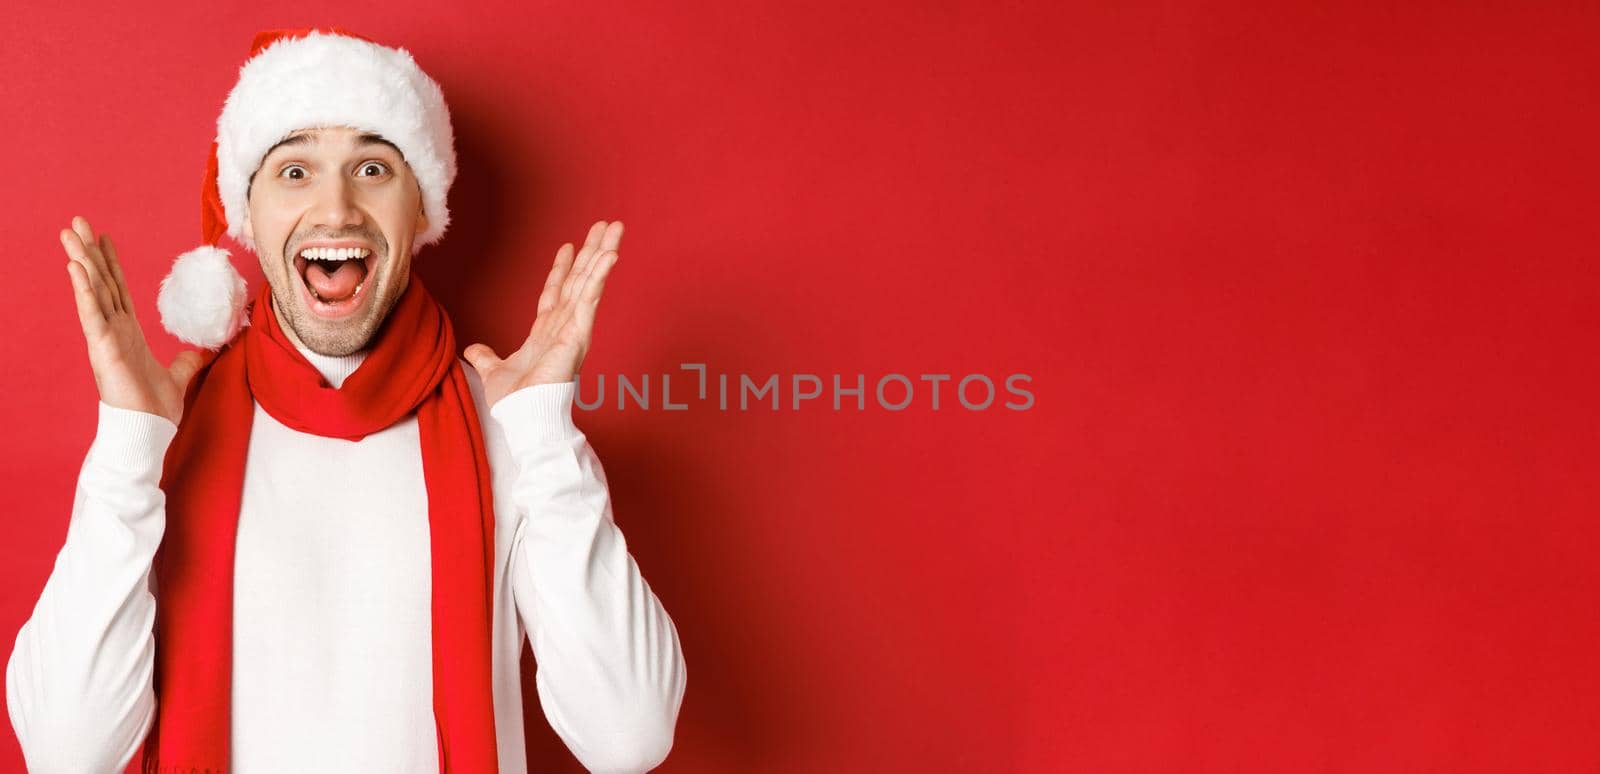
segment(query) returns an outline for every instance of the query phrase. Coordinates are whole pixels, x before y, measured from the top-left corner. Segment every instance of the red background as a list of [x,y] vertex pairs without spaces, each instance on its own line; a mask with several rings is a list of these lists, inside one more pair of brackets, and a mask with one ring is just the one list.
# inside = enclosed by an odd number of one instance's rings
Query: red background
[[[450,237],[421,255],[418,270],[452,311],[462,341],[515,347],[554,249],[602,217],[627,223],[622,262],[608,286],[586,374],[657,374],[702,361],[715,373],[790,374],[1031,374],[1034,408],[971,412],[954,403],[833,412],[826,396],[798,411],[598,410],[578,416],[605,463],[628,545],[681,631],[690,678],[668,771],[1082,770],[1087,771],[1573,771],[1600,767],[1596,458],[1597,10],[1593,4],[1243,4],[752,3],[358,4],[316,15],[303,3],[202,4],[154,15],[136,4],[12,6],[0,44],[6,185],[0,186],[1,348],[10,375],[0,487],[7,516],[0,632],[8,651],[63,541],[75,476],[93,433],[95,396],[56,233],[77,213],[118,239],[147,330],[158,332],[154,293],[171,257],[199,242],[198,187],[216,116],[256,29],[331,23],[409,49],[446,89],[462,154]],[[535,709],[528,744],[537,771],[578,770]],[[14,737],[5,733],[0,768],[21,769]],[[260,269],[236,246],[254,288]]]

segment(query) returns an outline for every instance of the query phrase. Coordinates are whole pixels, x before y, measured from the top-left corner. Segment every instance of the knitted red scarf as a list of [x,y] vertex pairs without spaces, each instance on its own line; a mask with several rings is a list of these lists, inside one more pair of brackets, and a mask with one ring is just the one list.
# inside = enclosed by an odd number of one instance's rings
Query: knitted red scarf
[[166,495],[167,528],[154,562],[157,595],[155,688],[158,716],[129,772],[226,772],[230,762],[234,548],[254,399],[276,420],[298,431],[356,441],[417,412],[431,538],[433,703],[441,772],[491,772],[497,769],[491,669],[492,575],[494,564],[494,521],[490,473],[478,415],[458,358],[452,327],[444,311],[414,275],[370,345],[369,355],[338,389],[333,388],[284,335],[270,301],[270,287],[262,285],[245,330],[204,365],[188,387],[184,417],[166,456],[161,486]]

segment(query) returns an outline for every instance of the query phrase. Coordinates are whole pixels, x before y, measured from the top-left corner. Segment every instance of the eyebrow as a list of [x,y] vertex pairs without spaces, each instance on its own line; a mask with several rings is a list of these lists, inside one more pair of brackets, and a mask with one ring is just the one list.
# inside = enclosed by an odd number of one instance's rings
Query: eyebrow
[[[404,155],[397,146],[380,135],[373,133],[363,133],[357,137],[357,146],[362,147],[379,144],[387,146],[404,160]],[[282,140],[273,146],[263,155],[263,159],[267,158],[280,147],[306,145],[313,142],[311,134],[301,132],[292,135]]]

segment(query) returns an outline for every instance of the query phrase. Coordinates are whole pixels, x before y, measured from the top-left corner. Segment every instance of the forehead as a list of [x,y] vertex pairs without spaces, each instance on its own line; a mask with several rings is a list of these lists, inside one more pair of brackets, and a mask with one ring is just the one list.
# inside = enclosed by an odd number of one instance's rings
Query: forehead
[[313,127],[295,131],[274,145],[262,158],[270,157],[276,153],[288,152],[285,149],[314,150],[329,152],[349,151],[354,152],[365,152],[375,148],[388,149],[403,159],[403,155],[395,145],[379,134],[361,131],[347,127]]

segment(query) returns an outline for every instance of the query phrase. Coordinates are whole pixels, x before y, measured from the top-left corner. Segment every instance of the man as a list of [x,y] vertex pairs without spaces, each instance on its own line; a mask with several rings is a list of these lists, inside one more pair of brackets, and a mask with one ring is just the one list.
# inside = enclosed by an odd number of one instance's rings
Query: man
[[588,348],[596,306],[618,254],[622,223],[594,223],[581,247],[562,245],[542,290],[528,295],[535,321],[523,346],[503,360],[479,343],[457,356],[449,320],[410,270],[413,253],[442,236],[455,161],[449,117],[437,87],[403,52],[337,31],[276,31],[260,36],[223,111],[203,199],[203,230],[213,244],[224,230],[254,250],[268,282],[245,311],[241,281],[220,248],[205,246],[180,257],[160,293],[163,322],[179,337],[209,348],[184,352],[165,368],[150,354],[114,244],[79,217],[60,236],[100,399],[97,432],[81,471],[65,545],[7,664],[7,707],[30,768],[35,771],[470,772],[525,771],[518,661],[524,635],[538,660],[537,689],[547,720],[580,761],[594,771],[642,771],[661,763],[670,748],[687,675],[675,626],[642,576],[612,518],[604,470],[571,416],[576,374]]

